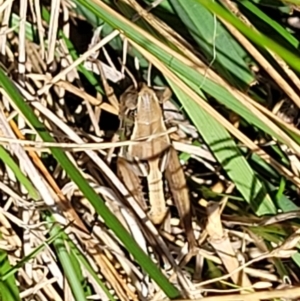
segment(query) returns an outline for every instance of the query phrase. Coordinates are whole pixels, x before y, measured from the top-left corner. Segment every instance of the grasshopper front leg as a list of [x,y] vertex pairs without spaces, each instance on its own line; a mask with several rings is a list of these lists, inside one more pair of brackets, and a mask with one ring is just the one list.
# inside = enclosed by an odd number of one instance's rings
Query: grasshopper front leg
[[173,146],[170,146],[169,151],[169,158],[168,163],[165,170],[165,175],[176,206],[183,226],[186,232],[189,245],[189,248],[192,249],[196,246],[196,242],[192,226],[191,205],[188,190],[184,173],[181,165],[179,161],[177,153]]

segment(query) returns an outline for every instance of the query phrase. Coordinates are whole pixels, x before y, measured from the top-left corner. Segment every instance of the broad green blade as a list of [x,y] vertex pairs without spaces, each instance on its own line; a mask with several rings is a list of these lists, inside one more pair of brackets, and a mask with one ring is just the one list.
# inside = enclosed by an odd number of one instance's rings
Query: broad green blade
[[172,5],[178,16],[185,25],[191,35],[195,40],[200,48],[206,55],[206,57],[212,68],[215,68],[222,77],[227,79],[231,84],[244,90],[252,83],[255,79],[248,66],[245,62],[245,58],[248,56],[247,52],[243,49],[229,33],[222,23],[218,21],[214,15],[200,4],[191,5],[190,1],[169,0],[170,4]]
[[245,199],[251,206],[253,210],[257,215],[272,214],[276,213],[276,208],[266,190],[250,166],[237,147],[235,143],[229,134],[220,124],[184,93],[173,83],[169,81],[170,85],[186,111],[205,141],[207,143],[217,159],[229,176]]

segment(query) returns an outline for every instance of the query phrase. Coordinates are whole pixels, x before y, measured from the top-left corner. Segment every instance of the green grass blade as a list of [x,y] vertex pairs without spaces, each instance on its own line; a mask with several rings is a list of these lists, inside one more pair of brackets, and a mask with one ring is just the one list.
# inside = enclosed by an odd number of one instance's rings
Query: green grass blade
[[31,259],[38,255],[46,246],[51,244],[62,232],[64,229],[65,228],[60,228],[56,233],[45,241],[44,242],[44,243],[37,247],[30,253],[24,257],[15,265],[6,271],[0,278],[1,281],[4,281],[17,272],[20,267],[21,267],[27,262]]
[[267,48],[273,51],[287,62],[291,66],[296,70],[300,72],[300,66],[297,62],[299,61],[300,57],[298,53],[296,54],[288,50],[271,39],[262,34],[255,31],[247,26],[241,21],[217,3],[212,1],[206,0],[189,0],[190,5],[195,5],[195,2],[204,6],[213,13],[220,17],[231,24],[247,37],[248,39],[264,48]]
[[[10,271],[11,267],[11,266],[8,259],[7,253],[3,250],[0,249],[0,300],[3,301],[21,301],[21,298],[20,298],[18,286],[16,285],[16,281],[14,275],[11,275],[5,279],[2,279],[2,276],[6,274],[9,269]],[[2,236],[1,233],[0,236]]]
[[[62,232],[60,227],[56,225],[50,231],[51,236],[56,236],[56,239],[54,239],[53,243],[56,253],[63,268],[65,274],[68,280],[68,282],[73,293],[74,298],[78,301],[82,301],[87,300],[82,284],[80,280],[83,278],[80,267],[75,257],[67,251],[65,241],[65,236]],[[50,222],[54,222],[54,220],[49,217],[48,220]]]
[[86,259],[86,258],[80,251],[72,241],[66,237],[65,240],[69,245],[69,246],[72,251],[72,252],[85,268],[93,277],[94,279],[104,292],[110,301],[114,301],[115,299],[112,295],[109,290],[106,286],[101,280],[93,269],[89,263]]
[[[273,35],[277,40],[279,39],[278,34],[291,45],[296,49],[297,49],[299,45],[299,41],[290,33],[277,22],[271,18],[261,10],[252,2],[247,0],[243,0],[238,3],[243,6],[253,14],[256,18],[251,19],[251,21],[254,20],[258,20],[264,24],[268,29],[269,27],[274,30],[274,35]],[[269,29],[268,32],[270,31]]]
[[29,193],[30,197],[37,201],[38,200],[40,199],[39,193],[36,190],[29,179],[24,174],[9,153],[1,146],[0,147],[0,158],[4,163],[6,165],[11,169],[18,180],[26,189]]

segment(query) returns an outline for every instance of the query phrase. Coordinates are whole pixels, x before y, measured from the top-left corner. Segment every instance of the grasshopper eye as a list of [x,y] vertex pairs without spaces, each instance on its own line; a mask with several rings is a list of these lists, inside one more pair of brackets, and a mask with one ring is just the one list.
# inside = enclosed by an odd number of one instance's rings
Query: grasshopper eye
[[136,102],[130,101],[129,100],[126,104],[126,105],[128,109],[128,110],[132,111],[136,111],[137,106]]

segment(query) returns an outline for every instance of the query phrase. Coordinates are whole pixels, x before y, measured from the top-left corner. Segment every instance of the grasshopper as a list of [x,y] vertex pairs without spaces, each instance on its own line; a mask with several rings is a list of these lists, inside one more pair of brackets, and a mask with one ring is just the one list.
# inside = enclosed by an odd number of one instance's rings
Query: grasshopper
[[137,200],[144,210],[148,210],[142,189],[141,178],[146,177],[148,188],[148,196],[150,207],[148,214],[149,218],[154,224],[158,225],[162,223],[167,213],[166,201],[165,200],[163,180],[166,180],[178,211],[181,222],[187,234],[190,249],[196,245],[191,220],[191,208],[189,196],[184,173],[178,158],[177,153],[173,147],[167,131],[160,100],[155,92],[145,84],[142,84],[138,92],[134,87],[128,88],[121,97],[120,102],[121,123],[124,131],[125,138],[131,140],[135,140],[147,137],[151,135],[166,133],[165,135],[160,135],[148,141],[143,141],[138,144],[134,144],[121,148],[117,163],[118,174],[123,181],[127,188]]

